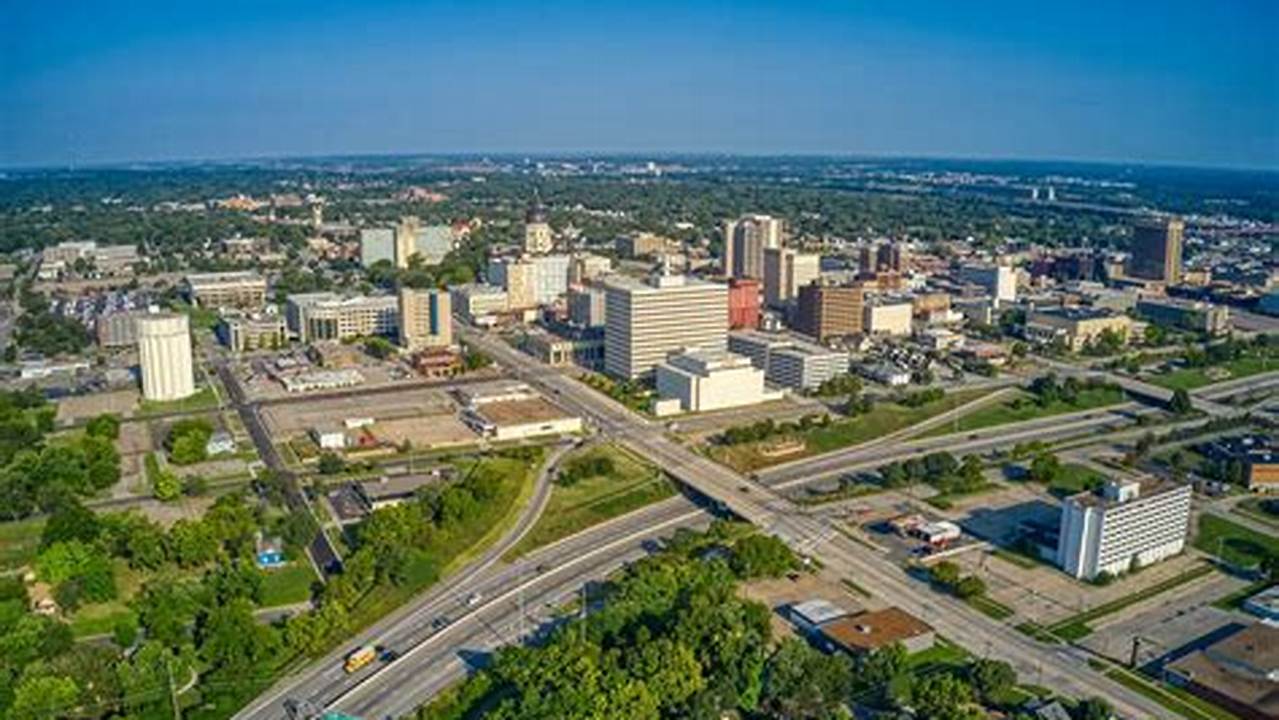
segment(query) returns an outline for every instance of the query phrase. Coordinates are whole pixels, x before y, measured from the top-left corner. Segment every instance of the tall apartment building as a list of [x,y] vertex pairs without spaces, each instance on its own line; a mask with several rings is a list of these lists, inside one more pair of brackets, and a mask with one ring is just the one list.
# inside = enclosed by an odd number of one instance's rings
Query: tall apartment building
[[859,252],[859,274],[869,277],[879,273],[893,272],[900,273],[907,264],[908,254],[903,243],[891,242],[874,245],[863,245]]
[[1128,276],[1141,279],[1160,281],[1169,284],[1177,284],[1180,280],[1182,265],[1182,248],[1185,223],[1180,218],[1159,219],[1151,218],[1135,222],[1132,231],[1131,253],[1126,270]]
[[771,307],[780,307],[796,297],[799,289],[820,278],[820,255],[801,253],[791,248],[766,248],[764,252],[764,270],[763,281],[765,302]]
[[136,318],[143,398],[153,401],[171,401],[188,397],[195,393],[192,353],[188,318],[185,314],[167,313],[156,313]]
[[228,272],[196,273],[187,275],[185,279],[186,294],[193,305],[210,308],[226,307],[255,308],[262,306],[265,302],[266,292],[266,280],[254,271],[232,271]]
[[1092,579],[1104,572],[1114,575],[1175,555],[1183,550],[1189,526],[1191,490],[1190,485],[1153,481],[1109,481],[1098,493],[1082,493],[1068,498],[1063,505],[1060,523],[1057,557],[1061,569],[1077,578]]
[[670,353],[687,349],[726,349],[728,320],[727,286],[678,275],[656,275],[644,281],[622,276],[608,277],[603,284],[606,292],[605,371],[616,377],[629,379],[650,375],[657,364],[665,360]]
[[730,277],[762,279],[764,271],[764,253],[766,249],[782,247],[782,220],[766,215],[755,214],[742,216],[736,220],[725,221],[723,225],[724,245],[724,274]]
[[963,267],[960,272],[960,280],[984,287],[992,297],[999,302],[1015,302],[1017,285],[1016,270],[1009,265],[973,265]]
[[849,367],[849,356],[846,352],[829,349],[819,345],[782,334],[746,330],[730,332],[728,346],[730,351],[749,358],[755,367],[764,370],[767,381],[775,385],[800,390],[814,389],[829,379],[848,373]]
[[446,347],[452,345],[451,304],[448,290],[434,289],[420,289],[401,287],[398,296],[399,320],[399,344],[411,351],[431,347]]
[[403,216],[394,229],[394,263],[396,267],[402,269],[408,267],[410,257],[417,252],[416,246],[417,238],[420,228],[420,223],[418,218],[414,216]]
[[589,328],[604,327],[606,323],[606,293],[602,287],[595,285],[587,285],[571,288],[568,294],[568,307],[570,321],[578,326]]
[[519,310],[535,307],[538,303],[537,267],[531,258],[498,257],[490,259],[487,268],[487,282],[506,291],[508,308],[514,310]]
[[730,280],[728,293],[729,315],[729,328],[734,329],[753,329],[759,327],[761,314],[760,309],[760,285],[759,281],[747,278],[735,278]]
[[812,283],[799,289],[795,326],[798,331],[814,338],[823,343],[829,338],[859,334],[863,329],[863,289],[855,286],[840,286]]
[[396,337],[398,333],[399,315],[398,298],[393,295],[371,296],[343,296],[330,292],[317,292],[291,295],[286,306],[286,317],[289,329],[303,342],[342,340],[358,337],[378,335],[388,337]]
[[533,254],[549,253],[553,248],[553,235],[546,210],[540,199],[536,198],[529,208],[525,218],[524,237],[524,249],[526,253]]

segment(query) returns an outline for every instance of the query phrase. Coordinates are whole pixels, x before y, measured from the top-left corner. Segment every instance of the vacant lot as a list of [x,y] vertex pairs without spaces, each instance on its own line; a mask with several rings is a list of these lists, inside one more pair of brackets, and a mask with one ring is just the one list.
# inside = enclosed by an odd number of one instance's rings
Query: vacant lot
[[1244,526],[1214,515],[1204,513],[1199,517],[1197,533],[1193,545],[1203,551],[1216,556],[1229,565],[1240,568],[1252,568],[1258,566],[1269,556],[1279,556],[1279,537],[1261,533]]
[[1115,405],[1127,401],[1127,396],[1121,389],[1105,387],[1081,390],[1073,403],[1059,401],[1042,405],[1035,401],[1034,396],[1024,392],[1016,394],[1004,401],[977,409],[960,417],[955,424],[948,424],[927,433],[925,437],[935,436],[996,426]]
[[612,472],[581,479],[569,486],[556,484],[541,518],[509,555],[514,557],[573,534],[588,527],[673,495],[674,488],[657,467],[614,445],[603,445],[582,450],[568,456],[560,462],[560,467],[569,467],[576,461],[607,459],[613,466]]
[[56,419],[58,424],[71,424],[90,419],[101,414],[110,413],[123,417],[131,414],[138,405],[140,393],[132,388],[118,391],[95,393],[87,395],[66,397],[58,401]]

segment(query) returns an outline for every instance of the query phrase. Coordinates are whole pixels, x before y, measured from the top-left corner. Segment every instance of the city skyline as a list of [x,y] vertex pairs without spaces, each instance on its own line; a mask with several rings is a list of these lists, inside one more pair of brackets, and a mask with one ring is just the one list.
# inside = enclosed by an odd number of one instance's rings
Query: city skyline
[[382,154],[731,153],[1066,160],[1272,169],[1279,165],[1279,58],[1266,42],[1279,10],[1261,2],[1138,4],[1055,9],[1051,17],[1009,2],[959,9],[936,3],[889,8],[757,3],[633,8],[558,3],[534,8],[499,2],[482,13],[450,3],[333,5],[283,3],[205,11],[143,2],[106,13],[85,3],[51,13],[32,4],[10,7],[0,72],[1,166],[55,166],[156,161]]

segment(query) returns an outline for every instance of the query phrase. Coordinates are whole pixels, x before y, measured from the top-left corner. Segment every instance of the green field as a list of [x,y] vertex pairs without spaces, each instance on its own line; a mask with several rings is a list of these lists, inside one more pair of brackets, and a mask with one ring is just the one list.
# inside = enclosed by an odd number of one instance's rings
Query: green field
[[1081,390],[1074,404],[1060,401],[1040,406],[1030,393],[1019,393],[1000,402],[982,407],[959,417],[957,421],[929,431],[922,437],[933,437],[997,426],[1006,424],[1105,407],[1122,403],[1127,400],[1126,394],[1119,388],[1104,387]]
[[44,518],[37,518],[19,521],[0,523],[0,570],[12,570],[29,563],[34,560],[38,550],[45,522]]
[[714,444],[708,448],[708,454],[715,460],[739,471],[746,472],[789,461],[833,451],[873,440],[924,421],[989,393],[990,389],[974,389],[951,393],[942,399],[913,408],[889,402],[879,402],[867,413],[831,422],[828,426],[815,428],[794,438],[803,442],[803,448],[795,452],[774,456],[765,455],[761,450],[784,439],[780,436],[760,442],[727,446]]
[[[1245,377],[1279,369],[1279,357],[1245,357],[1237,360],[1205,368],[1187,368],[1149,377],[1147,381],[1152,384],[1175,390],[1180,389],[1191,390],[1217,383]],[[1217,378],[1209,376],[1214,372],[1221,372],[1223,377]]]
[[168,401],[156,401],[144,400],[140,403],[138,416],[158,416],[175,413],[205,410],[212,410],[218,408],[218,398],[212,387],[203,386],[189,397],[180,400]]
[[607,457],[613,462],[614,471],[607,475],[584,478],[570,486],[554,485],[546,507],[538,521],[524,538],[507,554],[507,558],[514,558],[573,534],[584,529],[673,495],[676,490],[655,466],[614,445],[603,445],[578,451],[565,458],[561,465],[575,458]]
[[304,557],[283,568],[266,571],[262,589],[261,607],[274,607],[306,602],[311,596],[311,585],[317,580],[313,567]]
[[[1236,505],[1232,511],[1256,521],[1263,522],[1274,526],[1279,532],[1279,500],[1254,497],[1243,500]],[[1274,513],[1269,509],[1274,507]]]
[[1193,544],[1196,548],[1216,556],[1229,565],[1239,568],[1251,568],[1257,566],[1269,555],[1279,555],[1279,537],[1261,533],[1244,526],[1214,515],[1205,513],[1200,515],[1198,523],[1198,530]]

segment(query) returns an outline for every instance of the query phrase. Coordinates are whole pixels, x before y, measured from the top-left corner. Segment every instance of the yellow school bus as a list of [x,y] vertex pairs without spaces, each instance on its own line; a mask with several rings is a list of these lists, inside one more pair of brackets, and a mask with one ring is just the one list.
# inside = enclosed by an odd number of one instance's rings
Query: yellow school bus
[[377,656],[377,652],[374,646],[368,645],[355,650],[346,657],[344,668],[347,673],[353,673],[373,662]]

